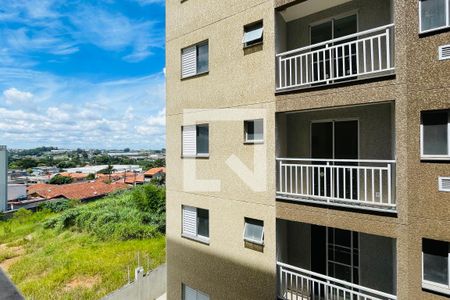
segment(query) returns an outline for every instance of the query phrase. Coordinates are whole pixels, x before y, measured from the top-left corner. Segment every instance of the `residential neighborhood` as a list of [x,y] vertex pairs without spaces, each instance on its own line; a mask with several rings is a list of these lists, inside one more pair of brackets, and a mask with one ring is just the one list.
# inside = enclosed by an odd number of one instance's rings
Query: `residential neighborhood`
[[[141,185],[154,179],[158,179],[158,183],[164,184],[165,172],[165,167],[155,167],[144,171],[139,165],[101,165],[87,166],[63,169],[53,166],[43,166],[31,168],[30,173],[26,170],[8,170],[8,157],[5,153],[3,156],[3,174],[7,174],[7,206],[6,211],[22,208],[32,209],[37,207],[43,202],[58,199],[76,199],[82,201],[89,201],[101,198],[111,193],[122,190],[128,189],[137,185]],[[66,182],[62,183],[57,181],[58,178],[65,178]],[[2,146],[5,152],[8,147]],[[158,156],[157,160],[161,160],[161,156]],[[69,151],[64,150],[63,154]],[[62,152],[55,152],[59,154]]]

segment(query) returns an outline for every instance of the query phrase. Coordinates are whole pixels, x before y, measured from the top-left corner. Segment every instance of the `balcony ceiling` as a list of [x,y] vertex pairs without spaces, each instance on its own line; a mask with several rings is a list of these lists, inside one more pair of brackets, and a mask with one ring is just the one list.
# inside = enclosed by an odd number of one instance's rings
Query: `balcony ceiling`
[[310,1],[305,1],[292,6],[282,11],[281,10],[281,14],[286,22],[288,22],[300,18],[313,14],[326,9],[340,5],[344,3],[352,1],[353,0],[308,0]]

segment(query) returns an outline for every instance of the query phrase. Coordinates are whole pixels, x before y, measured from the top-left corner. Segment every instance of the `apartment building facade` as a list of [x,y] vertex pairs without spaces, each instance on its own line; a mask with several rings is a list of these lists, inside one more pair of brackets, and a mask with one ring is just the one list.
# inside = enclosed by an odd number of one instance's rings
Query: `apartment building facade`
[[167,229],[168,299],[441,299],[450,296],[450,45],[450,0],[254,0],[238,1],[186,0],[167,2]]

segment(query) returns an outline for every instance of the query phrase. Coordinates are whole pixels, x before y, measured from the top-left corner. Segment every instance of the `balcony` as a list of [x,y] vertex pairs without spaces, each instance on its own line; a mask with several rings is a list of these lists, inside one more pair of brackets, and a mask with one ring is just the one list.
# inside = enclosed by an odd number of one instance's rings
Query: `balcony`
[[396,207],[392,176],[395,160],[353,160],[331,159],[296,159],[278,158],[277,162],[279,170],[278,174],[277,197],[281,199],[309,202],[317,202],[329,205],[342,206],[364,209],[395,212]]
[[337,299],[380,300],[396,300],[397,296],[370,289],[365,287],[340,280],[293,266],[277,262],[279,281],[279,298],[288,300],[297,299],[327,299],[332,300]]
[[277,114],[277,149],[276,170],[277,174],[276,195],[277,199],[330,206],[337,206],[355,209],[377,211],[385,213],[396,213],[396,195],[395,184],[396,180],[395,141],[393,119],[393,114],[395,110],[394,103],[384,103],[365,105],[281,113]]
[[277,259],[278,299],[295,299],[340,300],[346,299],[369,300],[396,300],[396,268],[395,239],[358,232],[278,219],[277,224]]
[[343,0],[338,1],[310,0],[301,2],[282,11],[277,15],[277,19],[276,92],[282,92],[315,87],[392,75],[395,73],[394,58],[394,24],[392,23],[391,4],[389,0],[374,1],[366,0],[353,1]]

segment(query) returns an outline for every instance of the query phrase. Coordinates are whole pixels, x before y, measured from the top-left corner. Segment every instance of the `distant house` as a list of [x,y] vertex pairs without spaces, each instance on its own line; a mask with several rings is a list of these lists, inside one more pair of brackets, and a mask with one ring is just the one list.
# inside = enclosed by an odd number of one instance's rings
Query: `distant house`
[[144,183],[145,181],[145,179],[144,174],[130,174],[132,175],[127,175],[123,180],[124,183],[131,185],[139,185]]
[[72,178],[74,182],[84,181],[89,175],[90,174],[82,173],[77,173],[61,172],[63,173],[58,173],[62,176],[68,177]]
[[91,182],[84,182],[61,185],[42,184],[38,184],[28,187],[28,197],[35,198],[33,197],[48,199],[62,198],[69,199],[90,200],[106,196],[108,194],[120,190],[128,189],[128,184],[116,182],[109,184],[105,183],[102,181],[93,181]]
[[14,184],[8,183],[8,201],[11,201],[19,199],[26,199],[27,197],[27,192],[26,185],[24,184]]
[[164,167],[159,167],[155,168],[152,168],[147,171],[144,173],[145,181],[149,181],[153,178],[160,178],[165,175],[166,171],[166,168]]

